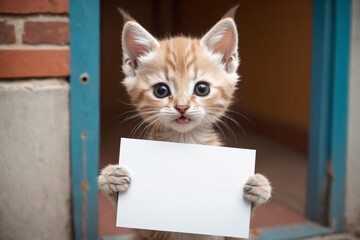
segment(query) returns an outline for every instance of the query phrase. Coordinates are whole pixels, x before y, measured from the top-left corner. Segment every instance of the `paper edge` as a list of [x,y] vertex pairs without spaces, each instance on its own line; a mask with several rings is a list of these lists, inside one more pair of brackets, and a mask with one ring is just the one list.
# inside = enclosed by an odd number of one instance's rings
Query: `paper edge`
[[[230,149],[234,149],[245,150],[251,152],[253,152],[254,156],[254,159],[252,167],[252,172],[253,176],[255,174],[256,156],[256,149],[250,149],[233,147],[219,146],[206,145],[198,144],[186,143],[170,142],[164,141],[148,140],[142,139],[126,138],[122,137],[120,138],[119,149],[119,159],[118,163],[120,166],[121,146],[124,139],[125,141],[124,142],[136,141],[149,142],[149,141],[154,142],[159,142],[167,144],[185,144],[198,146],[207,147],[216,147]],[[249,239],[250,235],[251,215],[252,217],[251,203],[249,203],[249,216],[248,227],[246,227],[250,230],[248,231],[247,236],[227,236],[225,235],[207,234],[192,232],[183,232],[171,230],[150,229],[142,228],[135,228],[124,225],[120,226],[118,222],[119,208],[116,208],[116,227],[119,227],[132,229],[147,230],[152,231],[171,232],[178,233],[191,234],[207,236],[217,236],[221,237],[240,238],[244,238]],[[118,196],[117,205],[119,205],[119,199],[120,201],[119,195],[123,193],[118,192]]]

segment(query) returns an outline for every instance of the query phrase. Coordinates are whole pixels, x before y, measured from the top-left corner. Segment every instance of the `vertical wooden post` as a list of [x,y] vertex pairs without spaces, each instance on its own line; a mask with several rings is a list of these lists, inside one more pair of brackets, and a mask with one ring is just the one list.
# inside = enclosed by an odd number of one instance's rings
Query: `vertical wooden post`
[[308,218],[329,226],[336,231],[344,231],[344,210],[346,162],[347,105],[350,38],[351,0],[315,0],[313,13],[313,38],[312,61],[311,92],[311,110],[308,173],[306,214]]
[[311,95],[310,118],[310,131],[308,165],[307,198],[306,213],[307,217],[314,221],[327,224],[327,206],[329,183],[327,177],[326,165],[329,160],[329,152],[331,133],[330,135],[331,125],[331,103],[333,56],[333,0],[315,0],[313,6],[313,37],[311,75]]
[[99,70],[100,64],[99,35],[100,11],[99,0],[70,0],[70,28],[71,70],[70,80],[71,88],[70,96],[71,130],[71,169],[72,187],[73,219],[75,240],[98,239],[98,197],[97,180],[99,160],[99,101],[100,79]]
[[335,3],[334,46],[334,57],[332,103],[332,121],[331,132],[332,136],[330,145],[331,149],[330,155],[332,180],[330,192],[329,217],[330,225],[335,231],[340,232],[345,231],[345,210],[346,168],[347,142],[348,110],[348,88],[349,80],[350,48],[351,26],[351,0],[336,0]]

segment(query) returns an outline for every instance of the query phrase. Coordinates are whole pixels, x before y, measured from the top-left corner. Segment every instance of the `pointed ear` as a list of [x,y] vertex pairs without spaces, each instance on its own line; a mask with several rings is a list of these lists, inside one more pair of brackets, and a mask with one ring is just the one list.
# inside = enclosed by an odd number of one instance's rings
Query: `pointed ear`
[[135,72],[139,64],[139,58],[144,55],[152,51],[160,45],[157,40],[139,24],[127,14],[125,16],[123,13],[125,23],[123,28],[122,37],[122,46],[124,58],[124,64],[130,64],[133,71]]
[[228,61],[234,60],[230,57],[235,56],[237,59],[237,52],[238,38],[236,25],[233,19],[237,6],[225,14],[223,18],[209,31],[205,35],[201,40],[200,44],[205,47],[209,50],[214,53],[219,53],[223,55],[222,62],[226,65],[230,62]]

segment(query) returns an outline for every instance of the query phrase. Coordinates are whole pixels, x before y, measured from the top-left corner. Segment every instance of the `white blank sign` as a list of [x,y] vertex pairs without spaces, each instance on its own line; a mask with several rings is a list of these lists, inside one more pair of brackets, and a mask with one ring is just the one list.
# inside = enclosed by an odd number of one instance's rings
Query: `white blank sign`
[[132,181],[128,190],[124,193],[119,194],[117,216],[117,226],[130,228],[212,235],[233,237],[248,238],[251,208],[250,204],[243,199],[243,187],[248,178],[254,174],[255,160],[255,150],[188,144],[143,140],[121,138],[119,164],[129,169]]

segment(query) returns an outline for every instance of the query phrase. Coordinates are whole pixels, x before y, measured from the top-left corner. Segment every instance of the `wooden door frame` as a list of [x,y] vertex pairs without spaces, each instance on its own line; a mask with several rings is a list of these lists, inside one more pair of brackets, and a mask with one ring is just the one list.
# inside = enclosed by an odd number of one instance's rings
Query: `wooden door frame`
[[98,195],[97,178],[99,170],[99,154],[100,100],[100,4],[99,0],[70,0],[70,30],[71,70],[70,81],[71,89],[70,93],[71,155],[72,202],[73,230],[75,240],[98,239]]
[[310,219],[328,226],[335,231],[344,231],[344,219],[346,163],[347,127],[347,118],[350,49],[351,19],[351,0],[315,0],[314,5],[313,34],[311,94],[311,115],[308,169],[307,197],[306,216]]

